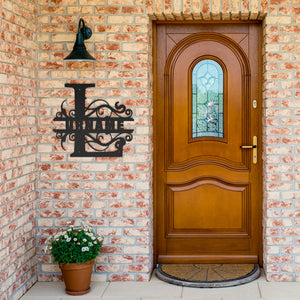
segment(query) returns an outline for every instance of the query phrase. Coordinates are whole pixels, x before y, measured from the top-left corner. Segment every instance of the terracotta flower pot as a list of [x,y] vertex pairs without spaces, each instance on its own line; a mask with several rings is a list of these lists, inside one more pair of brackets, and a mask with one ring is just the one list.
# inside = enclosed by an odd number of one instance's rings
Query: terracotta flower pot
[[76,263],[62,264],[59,265],[63,276],[66,288],[66,293],[72,295],[82,295],[88,293],[90,290],[90,286],[91,276],[93,269],[94,264],[94,260],[80,264]]

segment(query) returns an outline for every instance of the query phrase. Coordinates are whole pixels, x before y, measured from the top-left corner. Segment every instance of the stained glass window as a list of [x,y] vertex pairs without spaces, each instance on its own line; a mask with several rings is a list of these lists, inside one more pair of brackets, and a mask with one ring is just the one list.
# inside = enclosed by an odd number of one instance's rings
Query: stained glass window
[[216,61],[209,59],[204,59],[197,63],[193,69],[192,74],[192,138],[203,137],[216,137],[223,138],[224,134],[223,133],[223,71],[220,65]]

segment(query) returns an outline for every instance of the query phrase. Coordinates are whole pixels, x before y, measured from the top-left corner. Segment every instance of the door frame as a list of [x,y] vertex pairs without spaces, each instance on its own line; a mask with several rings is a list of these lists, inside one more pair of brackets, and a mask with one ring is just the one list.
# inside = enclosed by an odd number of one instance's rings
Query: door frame
[[246,21],[152,21],[152,27],[153,37],[152,41],[153,45],[153,63],[152,67],[153,71],[153,114],[152,118],[153,130],[153,255],[154,267],[157,263],[157,220],[157,187],[156,183],[158,170],[157,167],[157,157],[159,154],[159,149],[165,146],[157,143],[157,121],[160,116],[157,113],[157,102],[158,104],[157,89],[156,67],[157,61],[157,49],[156,45],[157,41],[157,26],[164,24],[180,24],[184,25],[193,24],[205,24],[209,26],[211,24],[243,24],[247,23],[258,24],[259,28],[260,36],[259,44],[258,79],[259,92],[258,90],[259,99],[256,99],[258,104],[257,107],[257,111],[260,122],[258,130],[258,158],[260,178],[259,194],[261,195],[258,205],[260,208],[258,217],[259,223],[258,225],[260,229],[258,234],[260,240],[258,254],[259,265],[263,267],[263,191],[262,187],[263,183],[263,176],[262,149],[263,145],[262,140],[263,135],[262,132],[262,44],[263,40],[262,33],[262,22],[257,20],[253,21],[248,20]]

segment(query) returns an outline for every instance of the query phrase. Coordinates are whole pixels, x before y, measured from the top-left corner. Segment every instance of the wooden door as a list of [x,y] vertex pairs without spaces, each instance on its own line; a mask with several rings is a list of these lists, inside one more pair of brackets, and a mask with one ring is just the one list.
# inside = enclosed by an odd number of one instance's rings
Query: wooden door
[[[258,263],[261,244],[262,205],[261,200],[261,124],[260,74],[259,70],[260,52],[260,24],[244,24],[156,24],[154,130],[155,146],[154,189],[155,213],[155,247],[157,263],[208,263],[221,262]],[[257,138],[258,142],[256,148],[240,146],[253,146]]]

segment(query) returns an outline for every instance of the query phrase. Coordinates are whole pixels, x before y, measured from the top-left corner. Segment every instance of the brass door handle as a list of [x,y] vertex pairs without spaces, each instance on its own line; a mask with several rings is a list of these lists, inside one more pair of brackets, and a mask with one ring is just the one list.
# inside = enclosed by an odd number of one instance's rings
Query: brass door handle
[[240,146],[240,148],[245,149],[252,149],[258,147],[254,145],[242,145],[244,146]]
[[242,149],[253,149],[253,164],[256,164],[257,162],[257,136],[253,136],[253,145],[243,145],[239,147]]

